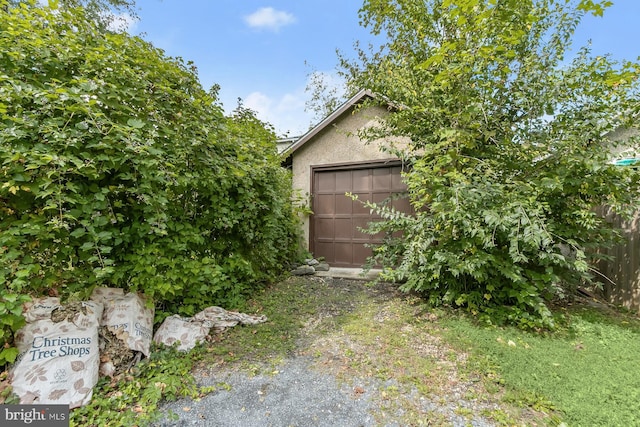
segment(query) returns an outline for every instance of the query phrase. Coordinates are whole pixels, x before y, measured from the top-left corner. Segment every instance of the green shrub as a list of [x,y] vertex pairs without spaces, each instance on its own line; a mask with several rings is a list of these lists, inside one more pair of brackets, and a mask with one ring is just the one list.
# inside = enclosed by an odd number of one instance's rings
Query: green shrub
[[639,152],[640,137],[638,133],[621,142],[615,136],[617,130],[637,128],[640,63],[618,62],[607,56],[593,56],[587,47],[575,50],[570,44],[575,28],[586,14],[601,15],[611,2],[547,0],[507,1],[463,0],[367,0],[361,10],[362,22],[375,34],[387,36],[377,52],[359,52],[359,64],[344,60],[351,87],[364,87],[381,94],[398,106],[385,118],[384,126],[370,128],[362,135],[370,140],[401,138],[412,143],[398,146],[400,157],[414,163],[406,175],[410,200],[418,214],[415,218],[403,218],[390,210],[386,212],[387,225],[377,225],[373,232],[403,230],[403,241],[389,241],[375,252],[391,270],[386,278],[404,282],[404,289],[424,292],[432,302],[463,307],[494,322],[507,321],[528,328],[554,326],[547,304],[590,279],[595,249],[615,243],[616,231],[594,211],[597,206],[611,205],[617,213],[628,215],[639,208],[640,174],[611,164],[611,157],[623,150]]
[[[102,31],[79,9],[61,8],[55,11],[30,3],[11,6],[0,0],[0,176],[0,278],[3,294],[88,296],[95,285],[120,287],[147,293],[158,303],[158,321],[170,311],[188,315],[209,304],[237,307],[256,284],[275,278],[297,249],[296,224],[291,205],[290,176],[280,168],[274,132],[244,108],[225,118],[214,87],[209,93],[201,88],[193,65],[168,56],[140,38]],[[0,312],[5,326],[15,322]],[[1,343],[11,342],[6,332]]]

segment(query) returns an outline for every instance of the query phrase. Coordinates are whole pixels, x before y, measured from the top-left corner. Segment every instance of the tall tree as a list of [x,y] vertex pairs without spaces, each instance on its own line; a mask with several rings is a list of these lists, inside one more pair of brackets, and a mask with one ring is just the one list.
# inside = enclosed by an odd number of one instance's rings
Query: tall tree
[[[375,34],[386,36],[387,42],[377,51],[360,51],[359,61],[342,61],[353,86],[369,88],[398,104],[397,111],[388,118],[385,126],[367,137],[409,137],[412,143],[401,155],[413,160],[413,169],[406,177],[411,199],[418,213],[413,219],[380,208],[389,220],[371,231],[404,229],[404,239],[377,248],[375,256],[389,266],[385,278],[403,282],[403,289],[427,292],[433,302],[463,306],[492,320],[507,320],[531,327],[553,325],[547,302],[566,293],[579,282],[592,279],[591,261],[596,249],[614,241],[617,233],[593,211],[596,206],[608,204],[624,215],[638,209],[638,173],[609,164],[617,143],[606,136],[618,128],[636,126],[640,111],[638,76],[640,64],[627,61],[619,63],[606,56],[593,57],[587,46],[572,52],[570,43],[576,26],[588,12],[600,16],[611,2],[584,0],[366,0],[361,10],[361,22]],[[637,136],[624,143],[635,148]]]

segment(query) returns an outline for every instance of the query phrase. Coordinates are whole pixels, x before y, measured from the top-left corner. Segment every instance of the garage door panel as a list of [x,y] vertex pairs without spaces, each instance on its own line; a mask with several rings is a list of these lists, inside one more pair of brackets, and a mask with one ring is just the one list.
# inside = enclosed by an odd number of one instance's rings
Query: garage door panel
[[318,256],[323,256],[328,264],[332,264],[336,261],[334,249],[334,242],[316,242],[315,247],[316,245],[315,252],[323,255],[315,255]]
[[[389,193],[374,193],[371,198],[373,203],[380,205],[387,206],[391,203],[391,197]],[[372,212],[371,215],[372,218],[380,218],[379,214],[375,212]]]
[[316,194],[314,198],[314,203],[313,210],[316,215],[334,215],[336,211],[335,202],[335,194]]
[[369,169],[352,170],[352,180],[353,185],[350,191],[357,192],[369,192],[371,189],[371,177]]
[[353,212],[353,201],[351,198],[344,195],[337,194],[335,197],[335,214],[340,215],[351,215]]
[[352,206],[353,211],[351,212],[355,215],[370,215],[370,207],[365,206],[364,202],[368,201],[370,198],[370,193],[355,193],[357,200],[354,200]]
[[381,168],[379,169],[374,169],[372,172],[372,180],[373,178],[372,186],[373,184],[372,190],[391,190],[391,176],[389,168]]
[[371,220],[368,216],[365,218],[354,218],[353,222],[354,230],[354,238],[359,239],[370,239],[370,234],[360,231],[360,229],[367,229],[368,225]]
[[412,207],[408,198],[399,198],[399,195],[394,195],[394,199],[392,202],[392,206],[397,210],[403,212],[408,213],[412,212]]
[[373,193],[371,199],[374,203],[379,204],[384,204],[390,202],[391,193],[387,192],[375,192],[377,193]]
[[393,167],[395,168],[391,168],[391,172],[392,188],[390,188],[394,191],[405,191],[407,187],[406,186],[405,182],[403,180],[401,173],[402,172],[401,167]]
[[351,240],[353,237],[353,226],[352,217],[346,218],[334,218],[335,230],[335,239],[342,239]]
[[380,241],[384,237],[384,233],[377,233],[374,235],[361,231],[363,229],[365,230],[369,228],[370,224],[371,224],[377,221],[381,221],[380,217],[379,219],[368,217],[370,218],[354,218],[353,222],[354,226],[354,240]]
[[359,243],[355,243],[353,246],[353,263],[357,265],[362,266],[366,263],[368,257],[372,255],[372,250],[365,245],[367,244]]
[[319,240],[331,240],[335,239],[335,235],[334,218],[317,218],[315,223],[316,225],[316,231],[315,229],[316,234],[319,238]]
[[346,192],[351,191],[352,187],[352,176],[351,171],[340,171],[335,173],[335,191],[338,193],[342,193]]
[[353,265],[353,244],[350,242],[335,242],[334,245],[335,250],[335,254],[334,265],[339,266],[344,266]]
[[329,173],[324,173],[316,175],[313,179],[317,179],[316,186],[316,191],[328,191],[332,192],[335,191],[335,173],[331,172],[327,172]]

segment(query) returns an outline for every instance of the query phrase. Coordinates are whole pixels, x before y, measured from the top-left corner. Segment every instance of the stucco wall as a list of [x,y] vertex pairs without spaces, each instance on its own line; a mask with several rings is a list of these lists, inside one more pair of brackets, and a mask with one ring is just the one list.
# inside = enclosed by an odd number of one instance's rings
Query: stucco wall
[[[357,137],[358,130],[368,127],[375,126],[378,122],[377,118],[387,114],[386,109],[375,106],[365,109],[361,109],[354,113],[353,109],[345,113],[335,122],[327,126],[311,140],[294,152],[292,159],[293,188],[300,191],[302,195],[311,195],[311,166],[364,162],[389,159],[393,158],[391,154],[380,150],[381,142],[366,144]],[[308,249],[309,235],[309,218],[305,216],[303,226],[305,243]]]

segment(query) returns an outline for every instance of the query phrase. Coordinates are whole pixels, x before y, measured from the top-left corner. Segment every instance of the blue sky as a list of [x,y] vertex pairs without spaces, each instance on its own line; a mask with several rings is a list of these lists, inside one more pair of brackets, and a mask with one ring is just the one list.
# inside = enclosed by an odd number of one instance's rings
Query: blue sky
[[[355,40],[368,41],[371,36],[358,24],[358,10],[363,3],[359,0],[137,0],[140,20],[130,28],[130,33],[139,34],[171,56],[178,56],[194,62],[198,69],[201,82],[206,89],[216,83],[221,86],[220,97],[226,110],[230,112],[237,104],[237,99],[242,98],[244,105],[256,111],[261,119],[274,125],[279,135],[295,136],[305,132],[313,120],[312,114],[305,112],[305,102],[309,97],[305,90],[310,72],[315,71],[333,75],[337,62],[336,49],[351,55]],[[587,17],[578,28],[574,39],[575,45],[584,45],[591,39],[593,53],[599,55],[610,53],[616,59],[637,59],[640,55],[640,0],[614,0],[614,5],[606,11],[604,17]]]

